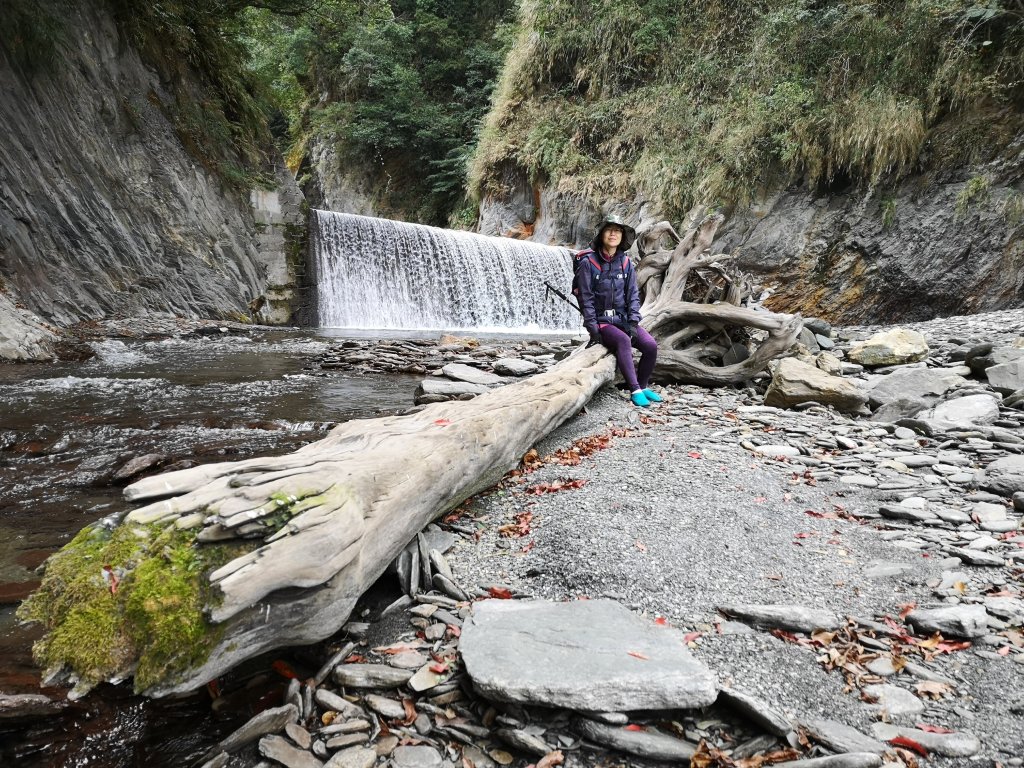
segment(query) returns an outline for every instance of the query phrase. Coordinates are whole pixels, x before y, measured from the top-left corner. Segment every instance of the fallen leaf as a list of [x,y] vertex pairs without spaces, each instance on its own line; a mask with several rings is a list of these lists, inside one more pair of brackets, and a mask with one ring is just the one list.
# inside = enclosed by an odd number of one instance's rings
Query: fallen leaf
[[555,750],[543,756],[536,764],[536,768],[551,768],[554,766],[561,765],[564,761],[564,756],[561,750]]
[[666,618],[662,616],[658,616],[654,621],[655,624],[661,626],[667,626],[668,622]]
[[632,651],[628,651],[628,655],[641,660],[649,660],[649,657],[640,652]]
[[445,426],[451,423],[448,419],[441,418],[434,420],[433,424],[440,426]]
[[809,538],[817,534],[815,532],[802,532],[794,534],[794,538],[800,539],[804,539]]
[[487,590],[491,597],[499,599],[512,599],[513,595],[511,591],[505,587],[495,586],[490,586]]
[[940,734],[949,734],[955,732],[952,730],[944,727],[921,723],[916,724],[916,728],[925,732]]
[[275,660],[272,664],[272,669],[284,678],[300,680],[301,676],[286,662],[282,660]]
[[899,618],[903,620],[914,610],[918,607],[916,602],[912,602],[905,604],[899,606],[900,610],[899,614]]
[[928,756],[928,750],[919,743],[909,738],[902,736],[898,736],[888,740],[888,743],[911,750],[922,756]]
[[634,546],[641,552],[646,553],[647,549],[646,545],[639,539],[634,542]]
[[434,662],[429,665],[429,670],[437,674],[442,675],[448,672],[448,665],[443,663],[438,662]]
[[697,451],[690,451],[686,454],[691,458],[696,459],[702,459],[703,455]]
[[1005,656],[1009,655],[1010,651],[1010,646],[1007,645],[1000,648],[996,653],[1001,656]]
[[415,707],[413,700],[409,698],[404,698],[402,701],[405,711],[405,719],[401,722],[407,726],[412,724],[416,719],[418,714]]
[[696,632],[691,632],[684,635],[683,641],[685,644],[689,644],[693,642],[698,638],[702,637],[703,633],[694,631]]
[[624,726],[624,730],[632,731],[637,732],[643,732],[647,730],[645,726],[639,724],[635,724],[631,723]]

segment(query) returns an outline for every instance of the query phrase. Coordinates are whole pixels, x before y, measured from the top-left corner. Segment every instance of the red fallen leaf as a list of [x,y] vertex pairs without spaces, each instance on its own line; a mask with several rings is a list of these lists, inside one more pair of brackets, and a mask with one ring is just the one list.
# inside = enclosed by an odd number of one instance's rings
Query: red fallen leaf
[[436,425],[443,426],[448,425],[451,423],[449,419],[440,418],[442,419],[437,419],[432,422]]
[[634,542],[634,546],[641,552],[646,553],[647,549],[646,545],[639,539]]
[[418,714],[415,707],[413,700],[409,698],[405,698],[401,701],[405,710],[405,717],[402,723],[407,726],[412,724],[416,719]]
[[641,660],[649,660],[649,657],[640,652],[632,651],[628,651],[628,655]]
[[804,539],[812,537],[816,533],[810,532],[802,532],[794,534],[794,538],[799,539]]
[[899,606],[900,610],[899,614],[899,618],[902,620],[906,618],[911,612],[917,608],[917,602],[913,602],[905,604]]
[[447,625],[447,630],[451,636],[457,638],[461,636],[461,628],[455,625]]
[[944,727],[921,723],[916,724],[916,728],[925,732],[940,734],[947,734],[952,733],[955,731]]
[[654,621],[655,624],[661,626],[667,626],[668,624],[667,619],[662,616],[658,616]]
[[637,732],[643,732],[647,730],[645,726],[639,724],[635,724],[631,723],[624,726],[624,730],[632,731]]
[[512,599],[513,596],[510,590],[504,587],[494,586],[490,586],[487,590],[491,597],[499,599]]
[[273,670],[283,677],[290,679],[301,679],[299,674],[286,662],[282,660],[276,660],[271,665]]
[[928,756],[928,750],[919,743],[909,738],[902,736],[898,736],[888,740],[888,743],[911,750],[922,756]]
[[702,459],[703,457],[701,453],[697,451],[690,451],[686,454],[691,458],[696,459]]
[[440,675],[447,673],[448,669],[447,664],[437,662],[430,664],[429,669],[433,672]]
[[120,582],[120,578],[110,565],[104,565],[102,568],[104,580],[108,583],[111,594],[116,595]]
[[968,649],[972,647],[972,643],[968,641],[962,641],[958,642],[954,641],[941,641],[935,649],[937,653],[951,653],[956,651]]
[[536,768],[551,768],[563,764],[564,760],[564,754],[559,750],[555,750],[542,757],[536,764]]
[[1001,656],[1005,656],[1009,655],[1010,651],[1010,646],[1004,646],[995,652]]
[[535,542],[530,540],[521,550],[522,553],[529,553],[535,546]]
[[358,654],[351,654],[343,660],[343,663],[364,663],[366,660],[365,656]]
[[701,632],[691,632],[684,635],[683,642],[686,644],[688,644],[701,637],[702,637],[703,633]]

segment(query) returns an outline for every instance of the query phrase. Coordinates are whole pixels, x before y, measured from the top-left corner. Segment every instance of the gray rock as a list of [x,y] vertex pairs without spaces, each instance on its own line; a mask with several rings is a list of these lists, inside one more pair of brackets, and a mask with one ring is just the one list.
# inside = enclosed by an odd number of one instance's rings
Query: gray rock
[[17,308],[14,303],[4,292],[0,292],[0,360],[22,361],[47,361],[53,359],[52,345],[57,341],[57,336],[42,325],[42,319],[27,311]]
[[253,717],[242,726],[209,750],[205,759],[211,759],[216,753],[223,752],[232,753],[264,736],[277,733],[283,730],[287,724],[296,722],[298,718],[298,710],[293,704],[286,705],[261,712]]
[[925,704],[913,693],[897,686],[886,684],[876,684],[863,687],[863,693],[868,697],[876,700],[868,706],[893,718],[911,717],[919,714],[925,710]]
[[854,412],[860,411],[867,401],[867,396],[857,386],[846,379],[830,375],[813,366],[793,358],[784,358],[775,367],[770,385],[765,395],[764,404],[775,407],[787,408],[809,401],[830,405],[841,411]]
[[844,753],[862,752],[880,755],[889,749],[887,745],[868,736],[856,729],[839,722],[825,719],[809,719],[801,722],[811,738],[835,752]]
[[1010,497],[1017,493],[1024,492],[1024,455],[1011,455],[999,458],[989,464],[981,474],[979,481],[979,487],[1001,496]]
[[[340,696],[324,688],[318,688],[315,692],[314,696],[315,700],[319,705],[327,710],[338,712],[347,718],[359,717],[365,714],[359,707]],[[358,665],[339,665],[350,667]],[[335,667],[336,670],[341,667]]]
[[489,391],[488,387],[482,385],[437,378],[429,378],[423,380],[417,390],[417,395],[435,395],[454,398],[464,394],[478,395]]
[[287,723],[285,726],[285,733],[297,746],[304,750],[309,750],[311,746],[312,741],[310,733],[303,727],[296,723]]
[[[897,402],[902,399],[909,399],[917,401],[933,401],[951,389],[964,386],[969,382],[963,377],[942,369],[917,368],[896,371],[879,379],[867,392],[869,402],[873,408],[889,403]],[[904,415],[914,415],[912,412]]]
[[900,328],[894,328],[877,333],[865,341],[855,344],[849,351],[848,356],[851,361],[870,367],[889,365],[900,365],[924,360],[929,352],[929,347],[923,335],[918,332]]
[[796,761],[788,761],[774,764],[774,768],[877,768],[883,764],[882,758],[879,754],[850,752],[852,753],[813,758]]
[[514,748],[531,755],[542,756],[552,751],[550,746],[540,738],[522,729],[512,728],[500,728],[494,733],[501,741]]
[[477,603],[462,630],[460,649],[467,672],[477,690],[487,697],[501,701],[562,707],[583,711],[619,711],[691,708],[705,706],[715,701],[718,686],[712,673],[688,652],[677,629],[650,624],[612,600],[596,600],[559,603],[491,600]]
[[722,688],[719,693],[719,701],[747,718],[764,730],[776,735],[784,737],[793,730],[793,726],[783,714],[759,699],[731,688]]
[[403,719],[406,715],[404,704],[391,698],[373,694],[368,694],[363,696],[363,700],[370,709],[388,719]]
[[948,757],[971,757],[981,750],[980,740],[972,734],[964,732],[956,732],[948,734],[933,733],[910,727],[899,727],[888,723],[880,722],[872,725],[872,731],[877,738],[886,741],[899,737],[909,738],[924,747],[931,753]]
[[325,763],[324,768],[371,768],[376,763],[377,755],[376,750],[368,748],[356,746],[341,750],[334,755]]
[[0,721],[49,715],[59,711],[65,706],[62,702],[52,700],[47,696],[40,694],[0,694]]
[[957,398],[943,402],[916,416],[930,423],[936,430],[965,429],[990,424],[999,418],[999,402],[996,397],[986,394],[975,394]]
[[116,482],[127,480],[132,478],[150,469],[157,467],[161,464],[166,461],[168,457],[164,454],[154,453],[144,454],[144,455],[132,458],[114,472],[110,479]]
[[399,746],[392,752],[389,765],[395,768],[439,768],[442,764],[442,758],[439,752],[432,747],[423,745],[417,746]]
[[358,688],[391,688],[403,686],[413,675],[412,670],[404,670],[382,665],[368,664],[342,664],[335,668],[333,674],[335,681],[342,685]]
[[1019,357],[1018,359],[988,367],[985,371],[990,386],[997,391],[1005,395],[1009,395],[1024,387],[1024,357]]
[[654,730],[635,731],[619,726],[607,725],[585,718],[576,718],[573,722],[573,729],[584,738],[598,744],[641,757],[657,760],[688,762],[695,752],[695,746],[687,742]]
[[328,750],[334,750],[346,748],[366,743],[368,739],[368,734],[361,732],[354,732],[331,737],[325,745]]
[[510,376],[523,376],[530,375],[539,371],[540,367],[535,362],[514,358],[501,358],[494,361],[492,366],[495,371],[500,374]]
[[842,623],[841,618],[827,610],[807,608],[795,605],[722,605],[718,607],[722,613],[760,627],[773,628],[809,633],[817,629],[837,629]]
[[891,519],[900,519],[921,522],[928,520],[936,519],[937,515],[933,512],[923,509],[918,509],[901,505],[884,505],[879,508],[879,513],[884,517]]
[[300,750],[292,745],[283,737],[271,735],[260,739],[259,750],[261,754],[289,768],[323,768],[323,763],[308,751]]
[[1001,567],[1006,564],[1003,557],[999,555],[982,551],[959,547],[949,546],[944,548],[945,552],[952,556],[957,557],[969,564],[978,566],[989,567]]
[[460,382],[465,382],[487,387],[504,383],[504,379],[500,376],[493,373],[486,372],[472,366],[459,363],[450,363],[442,367],[442,373],[450,379]]
[[906,616],[905,621],[918,633],[929,634],[938,632],[945,636],[971,639],[980,637],[988,633],[988,616],[985,608],[979,605],[959,605],[947,607],[915,610]]

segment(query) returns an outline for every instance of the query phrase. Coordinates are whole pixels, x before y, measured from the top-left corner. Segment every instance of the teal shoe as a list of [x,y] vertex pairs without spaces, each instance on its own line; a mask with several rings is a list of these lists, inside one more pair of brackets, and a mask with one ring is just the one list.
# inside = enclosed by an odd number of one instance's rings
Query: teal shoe
[[642,390],[643,395],[651,402],[655,403],[663,401],[663,398],[655,392],[646,388]]
[[634,405],[641,407],[648,407],[651,403],[647,396],[644,393],[644,391],[631,393],[630,398]]

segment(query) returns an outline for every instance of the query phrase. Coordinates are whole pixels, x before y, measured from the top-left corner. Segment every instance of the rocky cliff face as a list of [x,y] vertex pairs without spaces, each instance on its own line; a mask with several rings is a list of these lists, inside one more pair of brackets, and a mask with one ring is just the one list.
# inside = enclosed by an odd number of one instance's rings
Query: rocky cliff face
[[[749,207],[731,212],[712,249],[734,253],[735,263],[774,291],[766,304],[775,310],[821,316],[835,322],[898,322],[1024,306],[1024,134],[1000,160],[983,167],[949,169],[941,179],[910,177],[891,193],[867,196],[863,190],[825,192],[799,187],[780,190]],[[602,210],[621,214],[636,225],[662,217],[657,206],[641,199],[594,204],[539,186],[531,187],[523,174],[506,173],[503,196],[486,198],[480,206],[480,232],[526,238],[546,243],[588,244]]]
[[[267,215],[257,222],[248,192],[233,191],[199,165],[186,151],[160,106],[170,100],[158,77],[120,37],[114,23],[98,4],[82,3],[66,21],[66,35],[56,68],[28,75],[0,54],[0,122],[4,127],[0,151],[0,292],[57,326],[102,316],[165,313],[191,317],[242,317],[252,308],[273,305],[266,297],[268,274],[286,260],[288,247],[267,236]],[[289,176],[277,174],[284,189],[269,213],[284,200],[286,209],[269,226],[301,221],[301,196]],[[286,319],[280,306],[265,319]]]

